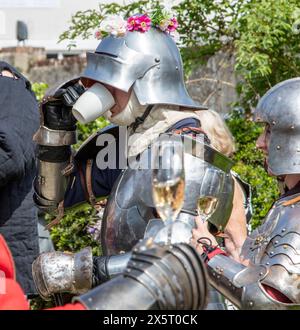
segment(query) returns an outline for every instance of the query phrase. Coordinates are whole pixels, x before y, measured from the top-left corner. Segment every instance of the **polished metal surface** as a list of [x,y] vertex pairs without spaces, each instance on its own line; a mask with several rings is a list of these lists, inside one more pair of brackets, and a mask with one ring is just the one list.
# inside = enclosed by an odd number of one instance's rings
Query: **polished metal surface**
[[41,197],[40,201],[47,200],[52,203],[53,202],[59,203],[64,199],[64,195],[67,185],[67,179],[62,173],[62,172],[70,162],[63,162],[59,163],[47,162],[38,160],[38,174],[35,179],[35,183],[34,183],[36,194]]
[[112,278],[123,273],[127,266],[128,262],[131,257],[132,253],[130,252],[126,253],[125,253],[108,257],[109,258],[106,264],[107,274],[109,278]]
[[91,248],[88,247],[75,254],[58,252],[50,252],[41,254],[33,263],[32,268],[33,278],[37,289],[40,295],[45,299],[50,299],[51,295],[58,293],[64,293],[81,294],[91,289],[92,284],[93,261]]
[[[288,202],[300,196],[300,194],[295,194],[281,199],[275,203],[265,219],[264,223],[254,231],[246,240],[243,246],[241,255],[244,259],[248,259],[250,263],[248,267],[243,266],[237,263],[228,257],[219,255],[211,259],[208,264],[210,279],[210,283],[238,307],[244,309],[300,309],[300,292],[299,288],[300,264],[300,206],[299,202]],[[275,289],[280,292],[292,302],[289,304],[283,303],[272,298],[264,289],[264,285]]]
[[37,132],[35,134],[32,140],[38,144],[46,146],[64,146],[75,144],[77,143],[77,135],[76,131],[72,131],[54,130],[48,128],[44,126],[41,126]]
[[267,123],[270,125],[270,140],[268,150],[268,165],[272,173],[277,176],[279,175],[300,173],[300,78],[293,78],[280,83],[271,88],[260,100],[254,113],[254,120]]
[[201,109],[207,109],[207,107],[201,105],[197,105],[188,94],[185,86],[181,56],[175,42],[170,35],[156,28],[152,28],[145,33],[136,32],[129,32],[123,37],[108,36],[101,41],[95,53],[87,53],[87,66],[82,75],[82,78],[88,78],[103,83],[107,84],[127,92],[132,87],[141,105],[161,104],[176,105],[188,108]]

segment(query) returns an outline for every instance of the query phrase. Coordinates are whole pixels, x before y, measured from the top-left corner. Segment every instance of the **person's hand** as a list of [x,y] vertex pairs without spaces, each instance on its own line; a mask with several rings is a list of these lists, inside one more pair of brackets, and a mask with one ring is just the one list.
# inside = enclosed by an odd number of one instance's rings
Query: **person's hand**
[[203,223],[203,222],[199,216],[198,215],[195,219],[196,224],[196,228],[192,230],[192,237],[190,242],[196,249],[199,254],[201,254],[204,252],[203,249],[202,244],[199,244],[198,240],[200,239],[207,244],[211,244],[213,246],[217,246],[218,244],[214,236],[209,232],[208,227],[208,223],[207,222]]
[[83,86],[78,83],[76,83],[65,88],[60,88],[50,97],[48,96],[42,107],[44,126],[54,130],[60,130],[71,131],[76,130],[76,120],[72,113],[72,107],[79,97],[83,94],[85,90]]

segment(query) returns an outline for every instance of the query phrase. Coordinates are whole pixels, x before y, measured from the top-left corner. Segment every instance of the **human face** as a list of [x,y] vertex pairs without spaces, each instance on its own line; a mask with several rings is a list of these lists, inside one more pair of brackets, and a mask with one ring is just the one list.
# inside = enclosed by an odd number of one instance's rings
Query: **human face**
[[[125,109],[125,108],[128,103],[131,93],[131,89],[127,92],[121,91],[123,90],[118,89],[106,84],[103,84],[109,91],[112,95],[115,101],[115,105],[113,107],[110,111],[112,114],[111,118],[112,117],[113,117]],[[83,84],[86,88],[90,88],[96,81],[89,79],[85,78],[81,79],[81,80]]]
[[268,174],[273,175],[269,168],[268,163],[268,155],[270,136],[270,125],[268,124],[266,124],[264,131],[261,133],[256,142],[256,148],[262,151],[265,157],[265,165],[268,172]]
[[110,110],[110,111],[112,114],[111,118],[123,111],[128,103],[131,93],[131,89],[127,92],[125,92],[119,89],[112,87],[108,85],[104,84],[104,85],[110,92],[114,98],[115,102],[116,102],[114,106]]

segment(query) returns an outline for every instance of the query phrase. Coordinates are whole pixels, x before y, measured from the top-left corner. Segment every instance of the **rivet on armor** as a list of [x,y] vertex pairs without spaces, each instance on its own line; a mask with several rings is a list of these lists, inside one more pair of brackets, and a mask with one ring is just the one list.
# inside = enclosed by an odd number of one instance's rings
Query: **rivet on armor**
[[176,66],[176,70],[179,70],[178,66]]
[[160,62],[160,58],[156,57],[158,58],[155,58],[155,62],[158,63]]
[[160,68],[160,66],[157,66],[158,71]]
[[266,265],[270,265],[270,263],[268,262],[266,262]]
[[277,239],[274,243],[274,244],[278,244],[278,243]]
[[220,272],[224,272],[224,269],[222,268],[221,267]]
[[272,123],[272,125],[275,125],[276,123],[277,122],[273,120]]
[[261,272],[260,271],[259,276],[263,276],[264,274],[265,273]]
[[296,128],[295,127],[293,124],[291,127],[292,130]]
[[277,145],[276,149],[279,150],[281,149],[281,146],[279,145]]
[[272,251],[269,253],[272,255],[274,255],[274,252]]
[[249,301],[249,306],[253,307],[252,306],[254,305],[252,301]]
[[285,232],[287,230],[284,228],[283,227],[282,232]]

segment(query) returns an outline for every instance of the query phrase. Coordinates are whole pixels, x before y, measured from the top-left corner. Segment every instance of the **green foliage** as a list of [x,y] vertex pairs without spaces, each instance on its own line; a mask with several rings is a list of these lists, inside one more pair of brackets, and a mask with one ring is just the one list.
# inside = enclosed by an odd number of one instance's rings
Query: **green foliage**
[[264,94],[270,87],[283,80],[300,75],[300,62],[299,23],[300,15],[299,8],[300,4],[298,0],[253,0],[241,7],[241,17],[234,23],[234,29],[239,32],[239,36],[235,40],[234,44],[236,57],[236,71],[244,80],[238,85],[238,91],[241,95],[241,105],[247,110],[256,105],[258,98]]
[[[93,255],[101,255],[101,248],[99,244],[93,240],[88,231],[89,226],[93,225],[97,219],[95,216],[95,212],[90,205],[84,204],[72,210],[67,211],[66,214],[59,224],[55,226],[51,229],[51,237],[55,246],[57,250],[62,251],[66,251],[75,252],[87,246],[92,247]],[[45,220],[54,220],[48,214]]]
[[42,97],[44,96],[45,92],[49,86],[45,83],[33,83],[32,85],[32,89],[35,94],[38,101],[41,101]]
[[77,123],[78,138],[78,142],[74,147],[74,149],[78,149],[82,143],[83,142],[93,133],[96,132],[101,129],[108,125],[110,123],[103,117],[101,117],[88,124],[85,124]]
[[263,128],[260,124],[254,123],[251,119],[246,117],[241,111],[233,111],[227,120],[227,123],[236,141],[238,149],[234,156],[234,160],[236,163],[233,169],[235,171],[247,182],[251,185],[252,189],[253,217],[251,223],[253,229],[258,226],[269,210],[272,204],[279,194],[279,192],[276,178],[268,176],[263,166],[264,159],[263,155],[259,150],[255,148],[255,143]]
[[154,0],[146,1],[142,0],[128,5],[122,5],[115,3],[111,3],[105,4],[99,3],[99,10],[91,10],[79,11],[73,15],[71,19],[71,23],[69,29],[61,34],[58,41],[69,40],[69,47],[73,47],[76,46],[76,38],[87,39],[93,37],[93,34],[96,28],[98,28],[100,23],[106,16],[114,14],[124,14],[125,16],[129,16],[149,9],[153,6],[156,6],[160,1],[152,1]]

